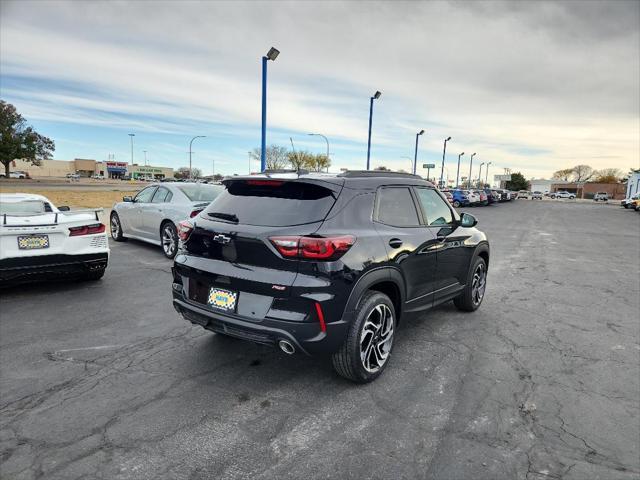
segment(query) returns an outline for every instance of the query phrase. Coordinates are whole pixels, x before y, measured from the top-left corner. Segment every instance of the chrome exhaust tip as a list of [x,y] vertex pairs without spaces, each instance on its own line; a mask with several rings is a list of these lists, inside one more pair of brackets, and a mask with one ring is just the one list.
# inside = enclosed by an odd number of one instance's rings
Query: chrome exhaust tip
[[289,342],[285,340],[280,340],[278,343],[279,348],[287,355],[291,355],[295,353],[295,347]]

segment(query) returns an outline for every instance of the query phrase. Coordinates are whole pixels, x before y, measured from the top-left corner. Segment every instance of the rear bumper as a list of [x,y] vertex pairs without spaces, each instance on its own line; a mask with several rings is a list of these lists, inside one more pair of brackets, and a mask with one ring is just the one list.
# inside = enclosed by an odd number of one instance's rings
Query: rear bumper
[[296,350],[309,355],[329,354],[339,349],[346,337],[348,325],[346,321],[342,320],[326,324],[326,332],[321,332],[318,322],[294,322],[267,318],[258,320],[245,318],[235,314],[222,313],[187,299],[174,289],[173,294],[173,304],[175,309],[188,321],[195,325],[199,325],[208,330],[261,344],[276,346],[279,340],[286,340],[295,346]]
[[62,254],[27,257],[16,257],[0,260],[0,283],[15,282],[25,282],[33,280],[59,279],[64,276],[69,277],[78,276],[93,271],[106,269],[108,261],[108,252],[78,255],[66,255]]

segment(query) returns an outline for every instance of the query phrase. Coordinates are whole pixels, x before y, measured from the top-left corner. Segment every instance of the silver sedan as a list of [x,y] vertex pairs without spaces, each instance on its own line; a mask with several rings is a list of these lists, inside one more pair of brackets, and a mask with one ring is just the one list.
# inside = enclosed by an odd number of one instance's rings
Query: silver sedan
[[177,253],[178,243],[177,226],[180,221],[193,217],[205,208],[225,188],[221,185],[215,185],[199,183],[163,183],[148,186],[141,190],[133,197],[124,197],[122,202],[114,204],[110,217],[110,228],[112,238],[117,241],[122,241],[127,238],[131,238],[162,246],[165,256],[173,259]]

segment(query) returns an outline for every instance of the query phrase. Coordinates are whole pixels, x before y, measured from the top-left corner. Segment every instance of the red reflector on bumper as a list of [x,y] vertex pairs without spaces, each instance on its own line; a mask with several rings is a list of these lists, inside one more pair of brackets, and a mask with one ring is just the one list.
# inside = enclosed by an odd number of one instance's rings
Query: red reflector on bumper
[[320,328],[322,332],[326,332],[326,326],[324,316],[322,309],[322,308],[319,302],[315,302],[315,307],[318,318],[320,324]]

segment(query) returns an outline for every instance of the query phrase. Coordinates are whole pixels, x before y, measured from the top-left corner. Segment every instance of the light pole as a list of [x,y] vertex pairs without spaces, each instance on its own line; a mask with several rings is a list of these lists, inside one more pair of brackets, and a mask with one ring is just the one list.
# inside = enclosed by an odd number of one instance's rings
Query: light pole
[[413,168],[413,172],[414,176],[416,174],[417,164],[417,160],[418,144],[419,136],[423,135],[425,131],[423,128],[421,131],[416,134],[415,146],[414,159]]
[[366,170],[370,170],[370,153],[371,143],[372,121],[373,105],[373,101],[381,96],[381,91],[376,91],[374,95],[370,99],[370,110],[369,121],[368,136],[367,155],[367,159]]
[[145,166],[147,166],[147,151],[145,150],[143,151],[144,155],[144,158]]
[[195,139],[200,138],[207,138],[204,136],[194,136],[191,140],[189,146],[189,178],[191,181],[192,177],[192,144]]
[[484,162],[483,161],[480,165],[479,171],[478,184],[478,188],[480,188],[481,178],[481,172],[482,166],[486,163]]
[[443,156],[442,161],[441,171],[440,184],[440,188],[442,188],[443,177],[444,169],[445,156],[446,152],[446,148],[447,142],[451,140],[451,137],[449,137],[444,140]]
[[[307,135],[312,136],[319,136],[323,138],[325,140],[327,147],[326,153],[327,161],[329,161],[329,143],[328,139],[325,135],[317,133],[310,133]],[[328,170],[329,166],[327,164],[327,172]]]
[[131,162],[132,166],[134,162],[133,145],[133,137],[136,135],[132,133],[127,134],[130,136],[131,142]]
[[266,56],[262,56],[262,120],[261,143],[261,171],[266,170],[266,106],[267,84],[267,62],[270,60],[275,61],[280,52],[272,46]]
[[460,188],[459,187],[459,181],[458,183],[459,178],[459,174],[461,157],[466,153],[463,152],[459,154],[458,159],[457,169],[456,180],[456,189]]
[[493,162],[488,162],[487,164],[485,176],[485,185],[487,185],[488,179],[488,173],[489,167],[492,163]]
[[477,154],[474,152],[471,156],[470,164],[470,168],[468,181],[469,189],[471,186],[471,181],[472,167],[473,157]]

